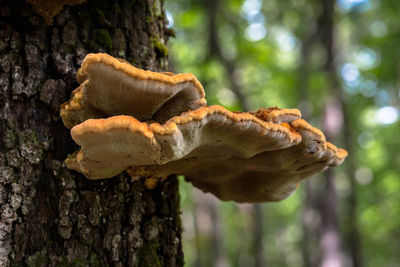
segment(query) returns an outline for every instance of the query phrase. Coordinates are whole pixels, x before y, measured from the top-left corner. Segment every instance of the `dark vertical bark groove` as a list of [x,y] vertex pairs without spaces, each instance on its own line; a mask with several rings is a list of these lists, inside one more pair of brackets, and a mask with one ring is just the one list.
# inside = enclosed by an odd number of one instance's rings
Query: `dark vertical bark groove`
[[59,107],[69,96],[76,86],[75,73],[85,55],[91,52],[105,52],[125,59],[137,66],[154,70],[166,69],[167,63],[165,44],[167,39],[162,1],[145,0],[141,1],[87,1],[81,5],[66,7],[54,18],[52,25],[46,25],[43,19],[33,11],[30,5],[20,0],[8,1],[0,0],[0,203],[1,207],[0,226],[0,266],[183,266],[183,257],[181,247],[181,229],[179,209],[178,183],[176,177],[171,177],[152,190],[146,189],[142,179],[133,179],[124,174],[111,179],[96,181],[87,180],[82,175],[68,170],[63,162],[67,155],[77,149],[59,116]]

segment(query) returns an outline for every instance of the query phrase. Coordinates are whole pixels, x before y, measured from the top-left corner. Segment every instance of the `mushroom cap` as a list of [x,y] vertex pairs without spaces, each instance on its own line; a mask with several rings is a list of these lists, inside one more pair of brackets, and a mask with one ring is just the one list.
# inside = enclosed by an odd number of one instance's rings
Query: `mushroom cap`
[[300,118],[300,112],[296,110],[265,109],[250,113],[232,112],[220,106],[207,106],[174,117],[163,124],[141,122],[130,116],[121,115],[103,119],[91,119],[71,128],[71,134],[76,143],[81,146],[81,150],[66,160],[68,168],[77,170],[90,179],[108,178],[127,170],[130,175],[139,175],[152,179],[156,177],[162,179],[172,174],[184,175],[192,184],[206,192],[210,192],[223,200],[233,200],[239,202],[255,202],[278,201],[287,197],[296,189],[298,182],[331,166],[339,165],[347,155],[347,152],[326,141],[324,134]]
[[[193,74],[174,74],[169,72],[157,73],[136,68],[124,60],[117,59],[106,54],[88,54],[83,61],[81,68],[77,73],[77,80],[83,84],[77,88],[70,101],[62,105],[60,113],[66,126],[70,128],[90,118],[95,118],[108,117],[118,115],[130,115],[141,121],[152,120],[163,122],[172,117],[180,114],[185,111],[196,109],[206,104],[204,89],[200,83]],[[79,102],[81,106],[77,109],[72,107],[71,102]],[[79,95],[80,99],[76,99]]]
[[278,123],[285,122],[290,122],[301,117],[301,112],[297,109],[280,109],[277,107],[272,107],[268,108],[259,108],[257,111],[253,112],[248,112],[251,114],[262,120],[270,122]]
[[63,121],[64,126],[71,129],[75,125],[88,119],[93,118],[97,118],[106,117],[105,114],[97,110],[86,107],[86,104],[83,87],[89,82],[86,79],[79,87],[72,91],[70,100],[62,104],[60,108],[60,115]]
[[[130,116],[119,115],[105,119],[90,119],[72,128],[71,133],[72,137],[81,148],[80,157],[76,157],[76,164],[67,164],[69,168],[75,169],[83,173],[90,179],[95,179],[112,177],[130,166],[163,165],[173,161],[189,158],[223,158],[235,156],[243,158],[248,158],[265,151],[281,149],[292,146],[301,142],[301,136],[284,122],[280,124],[263,121],[248,113],[233,113],[220,106],[207,106],[196,110],[187,112],[172,118],[162,125],[158,123],[149,124],[141,122]],[[115,172],[110,175],[108,171],[103,174],[103,168],[109,169],[110,165],[115,167]]]
[[251,203],[277,201],[287,198],[296,188],[300,181],[324,170],[330,166],[336,166],[342,163],[347,154],[345,150],[341,149],[326,141],[321,131],[313,127],[303,120],[297,119],[290,124],[297,132],[301,134],[302,140],[300,144],[281,149],[266,151],[247,158],[229,155],[217,158],[213,157],[205,157],[201,159],[192,157],[188,157],[162,165],[158,165],[139,167],[132,166],[127,172],[132,175],[139,174],[150,177],[154,176],[165,177],[173,173],[184,175],[193,185],[206,192],[210,192],[225,201],[232,200],[238,202],[247,202]]

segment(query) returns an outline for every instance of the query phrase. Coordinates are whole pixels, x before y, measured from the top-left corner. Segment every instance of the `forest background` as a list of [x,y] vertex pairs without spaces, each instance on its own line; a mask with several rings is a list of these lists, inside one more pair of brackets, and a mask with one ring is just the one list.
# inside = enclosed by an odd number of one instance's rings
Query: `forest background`
[[169,26],[177,36],[167,43],[171,70],[175,72],[190,72],[196,75],[205,88],[209,104],[221,104],[232,110],[254,110],[261,107],[299,108],[305,118],[325,132],[329,140],[349,151],[349,156],[343,165],[300,184],[299,189],[290,197],[282,202],[253,205],[223,202],[194,188],[180,179],[181,200],[184,231],[184,250],[186,266],[375,266],[398,266],[400,259],[400,143],[399,109],[400,105],[400,1],[382,0],[220,0],[167,0],[165,4]]

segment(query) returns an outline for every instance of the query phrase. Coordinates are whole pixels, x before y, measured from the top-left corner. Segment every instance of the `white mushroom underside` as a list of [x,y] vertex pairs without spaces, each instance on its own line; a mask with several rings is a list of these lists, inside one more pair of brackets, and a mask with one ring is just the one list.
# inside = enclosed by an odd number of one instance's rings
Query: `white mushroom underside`
[[188,110],[193,110],[203,106],[205,102],[199,90],[189,81],[183,81],[176,84],[172,84],[150,79],[141,79],[117,70],[111,66],[100,63],[92,63],[87,70],[89,80],[88,85],[84,87],[85,101],[89,107],[103,112],[109,116],[120,115],[130,115],[141,121],[153,119],[158,120],[162,118],[163,121]]

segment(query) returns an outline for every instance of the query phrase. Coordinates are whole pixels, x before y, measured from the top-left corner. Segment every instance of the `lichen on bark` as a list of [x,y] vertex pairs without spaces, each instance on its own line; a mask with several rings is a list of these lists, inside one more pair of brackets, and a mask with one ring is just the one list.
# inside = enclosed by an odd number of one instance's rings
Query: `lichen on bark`
[[[106,52],[114,56],[120,56],[140,67],[153,70],[161,70],[161,66],[167,66],[167,55],[157,52],[151,40],[152,36],[164,41],[168,39],[162,8],[162,2],[149,0],[137,1],[87,1],[81,5],[64,7],[53,19],[52,25],[47,25],[43,18],[34,11],[30,5],[21,0],[10,1],[0,0],[0,203],[1,207],[0,226],[0,266],[152,266],[158,262],[164,266],[184,266],[181,245],[181,230],[179,214],[179,200],[176,177],[171,177],[152,190],[145,188],[143,179],[135,180],[124,174],[108,180],[94,181],[87,180],[81,175],[65,168],[64,159],[77,148],[58,115],[60,104],[67,100],[71,91],[78,86],[74,76],[85,55],[90,52]],[[104,29],[112,38],[106,42],[98,41],[95,34],[98,29]]]

